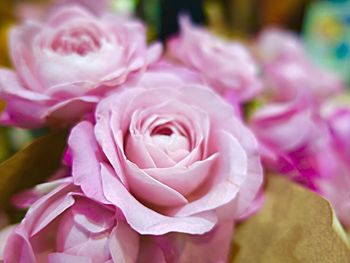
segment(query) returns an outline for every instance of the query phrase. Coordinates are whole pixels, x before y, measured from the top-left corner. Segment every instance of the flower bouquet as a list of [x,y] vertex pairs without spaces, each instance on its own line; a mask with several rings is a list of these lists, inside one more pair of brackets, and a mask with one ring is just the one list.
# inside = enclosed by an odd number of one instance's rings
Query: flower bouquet
[[0,260],[5,263],[68,262],[345,262],[350,260],[349,243],[345,229],[350,226],[350,104],[342,82],[334,74],[317,67],[309,60],[300,40],[290,33],[275,29],[264,31],[249,45],[217,37],[204,28],[194,25],[185,15],[180,18],[181,32],[164,44],[146,42],[145,26],[140,21],[105,12],[94,13],[82,7],[62,5],[53,9],[41,20],[26,22],[11,29],[9,37],[9,49],[14,69],[0,69],[0,97],[6,104],[0,116],[2,125],[33,129],[46,127],[47,133],[0,165],[0,197],[2,219],[10,214],[12,224],[5,227],[0,234]]

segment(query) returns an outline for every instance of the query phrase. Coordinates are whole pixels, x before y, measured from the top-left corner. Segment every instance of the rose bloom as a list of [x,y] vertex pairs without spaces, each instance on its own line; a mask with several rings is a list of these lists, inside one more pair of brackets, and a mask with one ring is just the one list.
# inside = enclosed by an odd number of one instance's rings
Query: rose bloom
[[315,179],[329,174],[329,169],[325,169],[321,174],[320,169],[331,154],[327,149],[330,139],[326,125],[316,116],[311,104],[301,99],[285,103],[271,103],[264,106],[256,111],[251,118],[250,125],[260,144],[260,148],[263,159],[267,169],[289,177],[298,182],[312,189],[316,190]]
[[0,69],[0,97],[7,101],[7,107],[2,116],[2,123],[24,127],[36,127],[49,123],[73,121],[80,118],[83,113],[91,111],[96,103],[106,92],[124,82],[130,77],[143,70],[147,65],[158,57],[160,50],[158,45],[147,48],[144,29],[141,23],[107,15],[96,17],[84,9],[76,7],[57,8],[45,23],[40,23],[31,21],[20,26],[14,27],[10,33],[10,53],[16,72],[6,69]]
[[178,233],[172,233],[161,236],[141,236],[131,229],[113,206],[104,205],[88,198],[82,194],[77,186],[72,185],[70,181],[57,182],[59,186],[37,200],[30,208],[24,219],[16,226],[10,226],[0,232],[0,261],[18,263],[47,262],[53,263],[60,262],[111,262],[136,262],[140,263],[147,262],[161,263],[170,262],[225,262],[228,256],[233,230],[233,225],[229,223],[221,224],[205,235],[189,235]]
[[129,227],[125,221],[118,219],[115,209],[98,203],[82,195],[78,187],[70,184],[64,184],[59,187],[33,204],[22,222],[16,227],[12,231],[7,240],[3,254],[3,258],[4,262],[27,263],[44,262],[56,263],[65,262],[135,262],[138,256],[139,246],[139,235]]
[[199,72],[206,81],[217,91],[228,99],[240,102],[244,102],[250,100],[258,94],[261,88],[261,84],[258,75],[257,65],[256,65],[247,48],[238,42],[231,42],[218,38],[205,29],[192,25],[188,19],[184,17],[180,20],[181,28],[180,35],[170,40],[168,44],[168,55],[188,67]]
[[332,156],[327,160],[327,164],[331,167],[331,175],[326,177],[322,180],[317,180],[316,183],[320,193],[331,202],[340,220],[346,227],[350,227],[350,146],[349,138],[350,132],[350,107],[348,103],[344,105],[333,101],[328,101],[322,108],[321,114],[328,126],[331,136],[331,143],[329,151],[332,151]]
[[120,208],[128,223],[139,233],[157,235],[173,232],[180,232],[192,234],[202,234],[208,232],[221,220],[231,220],[245,212],[255,196],[262,181],[262,170],[256,140],[252,134],[235,115],[233,108],[214,92],[206,87],[170,78],[165,79],[153,73],[152,78],[146,77],[135,86],[123,89],[100,102],[96,110],[96,123],[82,122],[72,129],[69,140],[73,163],[72,171],[74,182],[82,187],[85,194],[102,202],[112,204]]
[[296,35],[286,31],[275,29],[267,29],[261,33],[257,41],[256,46],[257,55],[261,60],[263,77],[265,82],[265,93],[267,93],[272,101],[283,102],[293,100],[301,94],[305,94],[317,104],[319,104],[330,96],[335,94],[344,89],[344,84],[338,76],[327,70],[320,68],[309,59],[301,41]]
[[260,142],[263,161],[267,170],[286,176],[318,193],[328,200],[329,200],[341,222],[346,226],[350,226],[349,215],[350,217],[350,155],[348,137],[350,133],[350,107],[335,107],[325,110],[325,106],[322,106],[322,112],[316,111],[312,106],[306,107],[304,102],[298,102],[294,101],[287,103],[269,104],[258,110],[253,116],[251,122],[251,127]]

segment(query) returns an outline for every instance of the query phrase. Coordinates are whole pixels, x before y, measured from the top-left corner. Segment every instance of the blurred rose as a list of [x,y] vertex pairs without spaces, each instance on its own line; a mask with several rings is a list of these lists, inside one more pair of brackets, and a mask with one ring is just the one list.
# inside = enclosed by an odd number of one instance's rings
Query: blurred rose
[[314,180],[322,175],[319,170],[319,166],[331,154],[323,149],[328,149],[328,144],[329,138],[326,125],[321,121],[318,120],[310,106],[302,100],[296,100],[288,103],[272,103],[265,106],[256,111],[251,120],[251,127],[257,137],[260,144],[261,152],[266,165],[266,168],[275,172],[288,176],[294,180],[315,190]]
[[45,24],[30,22],[14,28],[11,32],[10,43],[11,54],[16,72],[5,69],[0,69],[0,96],[7,101],[7,108],[2,117],[3,123],[25,127],[33,127],[42,125],[47,122],[74,120],[79,118],[82,114],[92,109],[97,101],[109,90],[126,81],[129,76],[144,69],[147,65],[158,57],[160,49],[157,45],[150,49],[146,47],[145,33],[142,24],[107,15],[98,18],[78,7],[59,8],[53,13]]
[[[336,150],[341,157],[345,162],[350,164],[350,142],[349,138],[350,134],[350,104],[346,105],[341,105],[337,106],[335,105],[327,110],[327,112],[324,111],[322,115],[325,119],[329,127],[333,139],[333,143]],[[324,105],[324,108],[328,106],[329,105]]]
[[51,10],[56,8],[65,6],[70,5],[78,5],[89,10],[91,12],[97,15],[101,15],[108,11],[108,0],[101,0],[97,1],[93,0],[49,0],[51,1],[39,2],[33,2],[23,1],[16,3],[15,8],[15,14],[18,19],[24,20],[33,20],[44,19]]
[[315,182],[318,192],[329,201],[332,205],[339,219],[346,227],[350,228],[350,175],[350,164],[345,162],[334,152],[326,161],[332,165],[332,175],[325,178],[326,177],[316,178]]
[[259,59],[264,62],[267,62],[273,60],[283,60],[304,58],[305,56],[304,48],[298,36],[291,32],[276,28],[268,28],[261,32],[257,40],[257,48]]
[[65,5],[69,5],[74,4],[82,6],[86,8],[92,12],[96,14],[102,14],[107,11],[108,11],[108,7],[110,0],[97,0],[99,1],[93,0],[52,0],[55,4],[64,6]]
[[328,70],[320,68],[309,59],[300,40],[294,35],[288,32],[276,29],[268,29],[261,34],[257,42],[257,53],[261,60],[263,74],[265,82],[265,90],[273,101],[289,101],[294,99],[302,94],[306,94],[314,103],[318,104],[326,99],[330,96],[342,90],[344,86],[340,78]]
[[[315,191],[330,201],[334,208],[338,217],[344,225],[350,226],[350,161],[349,149],[350,119],[350,107],[328,107],[330,105],[324,105],[321,112],[315,111],[313,107],[307,107],[305,103],[297,101],[286,103],[270,104],[259,109],[252,117],[251,126],[260,143],[262,155],[266,169],[288,177]],[[327,106],[327,110],[323,108]]]
[[38,200],[30,209],[24,219],[12,232],[8,238],[4,253],[4,261],[20,263],[49,262],[55,263],[64,262],[135,262],[138,256],[139,244],[139,236],[124,222],[117,217],[114,209],[108,206],[102,205],[83,196],[76,186],[66,184],[61,186],[49,194]]
[[324,180],[317,180],[317,186],[321,194],[331,202],[340,220],[345,226],[350,227],[350,147],[350,143],[349,139],[350,133],[350,105],[338,105],[332,101],[326,103],[322,109],[322,116],[328,124],[332,140],[331,141],[331,148],[332,154],[330,158],[325,161],[329,164],[332,164],[331,176],[326,176]]
[[81,186],[85,194],[107,203],[111,203],[120,208],[129,224],[138,232],[144,234],[162,234],[174,231],[193,234],[202,234],[212,229],[221,218],[218,213],[228,214],[230,219],[243,214],[257,193],[262,180],[262,172],[255,139],[249,130],[235,117],[232,107],[224,102],[216,93],[204,87],[169,78],[167,82],[161,77],[154,74],[152,78],[147,78],[146,84],[139,82],[137,87],[126,89],[107,98],[98,105],[96,115],[96,125],[85,121],[79,124],[72,130],[69,140],[73,158],[73,176],[75,183]]
[[180,20],[181,26],[181,31],[179,36],[168,42],[168,55],[189,67],[199,72],[210,85],[217,91],[228,98],[241,102],[244,102],[251,99],[258,94],[261,88],[261,84],[258,78],[257,67],[248,50],[241,44],[237,42],[231,42],[218,38],[205,29],[193,26],[185,17]]

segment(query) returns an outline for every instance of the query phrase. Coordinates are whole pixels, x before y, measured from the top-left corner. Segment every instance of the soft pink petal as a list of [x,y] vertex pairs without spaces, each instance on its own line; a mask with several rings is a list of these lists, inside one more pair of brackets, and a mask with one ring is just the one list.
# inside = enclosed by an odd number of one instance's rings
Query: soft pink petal
[[83,256],[79,256],[71,255],[64,253],[50,253],[48,257],[48,263],[65,263],[69,262],[70,263],[93,263],[93,260],[90,258]]
[[185,196],[193,191],[201,185],[210,173],[211,167],[218,157],[218,154],[215,154],[204,160],[195,162],[191,166],[187,167],[183,167],[157,168],[143,169],[146,173],[153,177],[153,178],[174,189],[180,193]]
[[112,258],[114,262],[120,262],[131,263],[135,262],[138,256],[139,250],[139,238],[138,234],[131,229],[125,222],[119,221],[117,227],[112,231],[110,236],[109,247]]
[[97,199],[101,201],[105,200],[103,193],[101,180],[100,175],[100,164],[99,162],[101,158],[99,151],[98,146],[94,138],[93,127],[91,123],[87,122],[82,122],[75,126],[72,130],[68,142],[73,155],[74,156],[73,161],[72,176],[73,174],[74,183],[82,187],[83,192],[90,197]]
[[1,229],[0,234],[0,261],[3,260],[4,256],[3,257],[5,247],[9,237],[12,232],[16,226],[14,225],[10,225],[12,226],[8,226],[5,228]]
[[155,205],[164,206],[180,206],[186,204],[187,202],[186,198],[180,194],[180,193],[164,184],[156,180],[139,168],[134,164],[129,161],[126,161],[126,171],[128,178],[128,182],[130,187],[130,191],[136,196],[142,200],[151,203]]
[[202,234],[211,230],[216,222],[215,216],[211,213],[203,213],[195,216],[181,217],[168,217],[160,214],[144,206],[132,196],[117,178],[111,174],[106,167],[102,166],[102,178],[104,190],[107,199],[112,203],[121,209],[131,227],[141,234],[146,234],[159,235],[173,231],[197,234]]
[[241,184],[245,181],[248,176],[247,157],[245,151],[237,140],[233,136],[226,132],[222,132],[217,135],[222,137],[217,142],[222,152],[220,156],[225,156],[225,159],[221,158],[218,160],[222,163],[216,164],[217,167],[211,171],[216,177],[212,179],[213,181],[206,193],[202,195],[197,199],[180,208],[175,210],[174,213],[177,216],[188,216],[205,211],[209,211],[224,205],[228,203],[234,199],[240,191]]

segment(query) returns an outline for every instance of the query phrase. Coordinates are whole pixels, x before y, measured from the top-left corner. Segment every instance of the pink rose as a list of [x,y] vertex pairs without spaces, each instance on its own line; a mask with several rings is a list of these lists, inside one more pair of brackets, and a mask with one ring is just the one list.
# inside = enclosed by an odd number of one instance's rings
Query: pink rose
[[56,10],[44,24],[36,22],[29,22],[12,30],[10,36],[10,51],[16,72],[5,69],[0,69],[0,98],[7,100],[7,107],[1,122],[22,127],[34,127],[59,120],[65,122],[79,119],[83,113],[91,111],[96,103],[109,90],[126,81],[127,78],[142,70],[159,56],[159,46],[154,46],[150,49],[147,48],[144,29],[141,23],[126,20],[108,15],[97,17],[78,7],[69,7]]
[[100,204],[85,197],[76,186],[68,184],[64,184],[37,201],[30,209],[24,219],[12,232],[7,240],[4,253],[4,262],[25,263],[48,262],[52,263],[75,262],[135,262],[138,256],[139,244],[139,237],[123,220],[119,220],[114,209],[111,207]]
[[341,157],[345,162],[350,164],[350,142],[349,138],[350,132],[350,105],[339,106],[332,109],[331,112],[325,113],[324,119],[325,118],[330,129],[332,135],[334,146],[336,150]]
[[261,88],[261,84],[258,78],[257,66],[251,56],[248,50],[242,45],[236,42],[230,42],[216,37],[204,28],[195,27],[185,18],[180,19],[181,27],[181,31],[179,36],[168,42],[168,54],[175,59],[187,66],[199,72],[206,81],[217,91],[226,97],[230,100],[234,99],[239,102],[244,102],[249,100],[258,94]]
[[262,69],[265,82],[265,92],[270,96],[273,101],[290,101],[304,94],[314,101],[315,104],[318,104],[326,99],[331,95],[335,94],[344,89],[344,84],[338,76],[327,70],[320,68],[309,59],[300,40],[291,33],[280,30],[269,29],[263,32],[260,36],[257,42],[257,51],[262,63]]
[[269,28],[262,31],[258,37],[256,45],[258,53],[259,59],[263,62],[279,59],[283,60],[303,58],[306,56],[303,45],[301,41],[297,35],[292,32],[277,28]]
[[222,217],[218,214],[226,214],[231,219],[243,214],[255,196],[262,181],[262,171],[255,138],[247,128],[237,119],[231,106],[223,101],[218,95],[206,87],[168,79],[168,83],[161,81],[154,75],[152,88],[148,79],[146,89],[140,81],[135,88],[124,89],[101,101],[96,110],[96,123],[82,122],[73,128],[69,140],[73,161],[73,174],[74,182],[81,186],[86,195],[106,203],[110,203],[120,208],[129,224],[139,233],[158,235],[170,232],[180,232],[192,234],[202,234],[212,229]]
[[44,19],[51,10],[62,6],[73,5],[78,5],[83,7],[87,9],[91,12],[95,14],[100,15],[108,11],[109,4],[109,0],[101,0],[97,1],[91,0],[52,0],[44,2],[40,2],[42,3],[23,1],[16,3],[14,12],[17,19],[24,20],[32,19],[36,20],[40,19]]
[[82,6],[86,8],[96,14],[102,14],[108,10],[109,5],[111,1],[109,0],[101,0],[97,1],[93,0],[52,0],[53,3],[57,5],[63,5],[61,6],[67,5],[71,5],[73,4]]
[[324,162],[331,154],[328,150],[329,135],[326,125],[315,114],[311,106],[306,103],[302,100],[297,100],[287,103],[272,103],[261,108],[255,112],[251,120],[251,127],[260,143],[261,152],[267,169],[287,176],[300,183],[304,184],[312,189],[316,189],[314,182],[315,179],[323,176],[327,173],[325,169],[321,174],[320,170]]
[[350,164],[345,162],[343,159],[338,156],[336,152],[332,152],[326,160],[327,164],[332,168],[331,172],[332,172],[331,176],[316,178],[315,184],[319,193],[331,203],[339,219],[344,226],[350,228],[350,178]]
[[320,194],[332,204],[341,222],[346,226],[350,226],[350,146],[349,142],[350,126],[350,107],[339,106],[337,107],[328,103],[322,106],[321,111],[315,111],[312,105],[306,106],[305,102],[298,101],[266,105],[257,111],[252,117],[251,126],[261,145],[261,153],[267,170],[287,176]]
[[178,233],[171,233],[161,236],[140,236],[127,225],[120,216],[116,207],[101,204],[84,196],[78,188],[70,183],[60,181],[58,187],[39,199],[33,204],[22,222],[16,226],[10,226],[0,232],[0,261],[18,263],[48,262],[52,263],[67,262],[111,262],[149,262],[151,258],[153,263],[177,262],[181,263],[192,262],[226,262],[229,254],[234,225],[229,221],[219,225],[209,232],[203,235],[190,235]]
[[331,144],[329,149],[332,153],[331,157],[326,160],[326,162],[331,169],[330,176],[326,176],[316,181],[320,194],[329,200],[335,209],[336,213],[341,221],[345,226],[350,227],[350,146],[349,138],[350,134],[350,107],[348,103],[344,105],[331,101],[324,105],[321,112],[322,116],[327,123],[331,134]]

